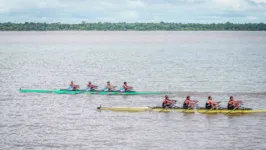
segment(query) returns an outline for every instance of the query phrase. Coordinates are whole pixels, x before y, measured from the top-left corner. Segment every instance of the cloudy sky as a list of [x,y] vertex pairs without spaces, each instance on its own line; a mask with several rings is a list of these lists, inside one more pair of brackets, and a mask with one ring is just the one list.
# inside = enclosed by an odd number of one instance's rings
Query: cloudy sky
[[248,23],[261,22],[266,23],[266,0],[0,0],[0,22],[51,22],[74,23],[80,23],[81,21],[92,22],[158,22],[162,21],[166,22],[199,23],[216,23],[221,22]]

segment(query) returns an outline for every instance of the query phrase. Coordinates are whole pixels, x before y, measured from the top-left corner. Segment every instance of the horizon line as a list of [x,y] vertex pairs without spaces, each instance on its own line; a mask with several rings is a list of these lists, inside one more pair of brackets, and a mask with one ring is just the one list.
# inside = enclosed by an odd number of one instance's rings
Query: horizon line
[[6,24],[10,23],[13,24],[18,24],[35,23],[40,23],[45,24],[43,23],[50,24],[97,24],[102,23],[119,24],[150,24],[148,23],[157,24],[266,24],[266,23],[262,22],[253,22],[237,23],[226,21],[228,22],[224,22],[214,23],[216,22],[210,23],[206,23],[192,22],[188,23],[180,22],[167,22],[163,21],[157,22],[109,22],[103,21],[105,22],[100,21],[96,22],[89,22],[83,21],[79,23],[72,23],[56,22],[34,22],[30,21],[20,22],[13,22],[7,21],[9,22],[0,22],[0,24]]

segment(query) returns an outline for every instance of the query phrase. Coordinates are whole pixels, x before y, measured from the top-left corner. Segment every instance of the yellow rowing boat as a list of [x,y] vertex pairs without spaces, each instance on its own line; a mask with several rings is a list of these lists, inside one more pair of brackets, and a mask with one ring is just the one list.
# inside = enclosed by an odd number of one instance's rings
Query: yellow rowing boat
[[249,108],[237,109],[233,110],[223,109],[214,110],[216,109],[197,109],[195,110],[191,109],[175,108],[167,109],[159,107],[100,107],[102,106],[96,108],[99,110],[106,110],[123,112],[143,112],[147,111],[162,112],[174,112],[191,113],[195,113],[195,112],[207,114],[215,114],[219,113],[226,114],[242,114],[259,113],[266,113],[266,110],[254,110]]

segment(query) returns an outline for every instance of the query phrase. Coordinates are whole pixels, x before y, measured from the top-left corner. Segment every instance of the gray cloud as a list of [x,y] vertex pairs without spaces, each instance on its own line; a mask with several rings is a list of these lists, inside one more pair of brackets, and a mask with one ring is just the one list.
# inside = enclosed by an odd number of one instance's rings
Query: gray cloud
[[199,22],[203,23],[222,22],[230,21],[231,22],[266,22],[266,0],[99,0],[51,0],[42,1],[32,0],[7,0],[9,1],[0,0],[0,22],[6,22],[10,21],[15,22],[23,22],[27,21],[40,22],[54,22],[77,23],[81,22],[83,20],[89,22],[107,21],[110,22],[158,22],[162,21],[171,22]]

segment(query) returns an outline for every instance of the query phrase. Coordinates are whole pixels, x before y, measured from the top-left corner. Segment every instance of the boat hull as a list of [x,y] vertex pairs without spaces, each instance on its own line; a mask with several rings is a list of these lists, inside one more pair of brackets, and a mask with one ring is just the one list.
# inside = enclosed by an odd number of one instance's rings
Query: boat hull
[[40,89],[31,89],[33,90],[25,89],[20,89],[19,91],[23,93],[53,93],[54,90],[50,90]]
[[92,91],[80,90],[76,90],[72,91],[63,89],[57,90],[46,90],[30,89],[20,89],[19,91],[23,93],[46,93],[63,94],[80,94],[85,93],[89,94],[104,95],[149,95],[162,94],[166,94],[166,92],[157,92],[141,91],[127,91],[129,92],[112,91],[108,92],[104,91],[96,90],[98,91]]
[[99,107],[96,109],[101,110],[106,110],[122,112],[143,112],[147,111],[160,112],[172,112],[189,113],[195,113],[212,114],[219,114],[217,113],[226,114],[242,114],[259,113],[266,113],[266,110],[261,110],[243,109],[236,110],[220,109],[216,110],[206,109],[196,109],[198,110],[188,109],[177,108],[169,109],[160,108],[148,107]]

